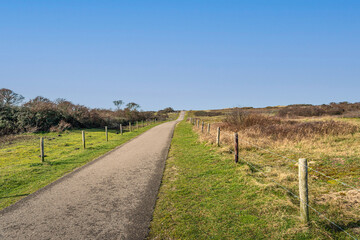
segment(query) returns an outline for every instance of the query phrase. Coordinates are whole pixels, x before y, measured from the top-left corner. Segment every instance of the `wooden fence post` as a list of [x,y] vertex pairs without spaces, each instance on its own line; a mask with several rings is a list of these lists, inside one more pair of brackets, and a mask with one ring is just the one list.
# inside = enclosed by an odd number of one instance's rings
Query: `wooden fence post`
[[122,124],[120,124],[120,134],[123,135],[123,131]]
[[82,131],[82,139],[83,149],[87,148],[86,147],[85,136],[85,131]]
[[308,195],[308,174],[307,159],[303,158],[302,158],[300,159],[299,160],[299,186],[300,206],[300,214],[301,220],[304,224],[308,224],[309,220]]
[[131,126],[131,122],[129,122],[129,131],[131,132],[132,131]]
[[139,125],[138,121],[136,122],[137,130],[139,129]]
[[144,120],[142,120],[142,128],[144,128]]
[[197,120],[197,126],[199,129],[199,126],[200,120]]
[[106,125],[105,127],[106,141],[108,141],[108,129]]
[[202,121],[201,133],[202,132],[203,134],[204,128],[204,121]]
[[41,161],[44,162],[45,155],[44,154],[44,139],[42,136],[40,139],[40,153]]
[[220,146],[220,127],[218,127],[217,130],[217,136],[216,140],[217,146]]
[[235,163],[239,162],[238,161],[238,155],[239,151],[238,142],[238,133],[235,133],[234,136],[234,153]]
[[208,135],[210,132],[210,123],[208,123],[207,130]]

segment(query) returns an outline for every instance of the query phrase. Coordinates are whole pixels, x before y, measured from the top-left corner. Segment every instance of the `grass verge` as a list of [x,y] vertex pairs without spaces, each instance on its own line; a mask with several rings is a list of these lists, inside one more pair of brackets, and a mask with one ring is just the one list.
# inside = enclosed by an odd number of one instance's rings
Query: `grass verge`
[[149,239],[330,239],[347,239],[345,235],[319,223],[319,217],[312,214],[312,221],[309,227],[302,225],[299,219],[299,202],[293,197],[245,164],[235,164],[230,154],[219,151],[212,146],[200,142],[197,133],[193,132],[192,127],[189,123],[181,122],[176,128],[165,170],[150,230]]
[[[109,139],[108,143],[103,129],[86,129],[86,149],[82,149],[82,143],[81,130],[73,130],[60,133],[28,134],[18,135],[9,142],[1,143],[0,148],[0,210],[14,203],[24,197],[47,185],[66,174],[100,156],[146,131],[160,123],[137,129],[131,132],[125,132],[123,135],[117,134],[115,130],[109,130]],[[39,156],[39,137],[45,137],[45,162],[42,163]]]

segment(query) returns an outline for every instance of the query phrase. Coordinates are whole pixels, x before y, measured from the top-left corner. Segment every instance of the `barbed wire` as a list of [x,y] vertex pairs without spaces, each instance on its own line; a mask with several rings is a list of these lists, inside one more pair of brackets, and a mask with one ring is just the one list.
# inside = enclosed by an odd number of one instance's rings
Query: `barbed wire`
[[325,174],[311,167],[304,165],[293,159],[291,159],[282,155],[275,153],[271,151],[258,146],[247,141],[242,139],[239,140],[247,143],[253,146],[268,152],[275,155],[294,162],[304,166],[309,169],[323,176],[339,183],[345,186],[353,189],[359,192],[360,192],[360,189],[357,188],[341,181]]
[[[307,203],[301,200],[301,198],[290,190],[282,185],[278,182],[272,179],[268,179],[273,182],[296,198],[300,201],[306,205],[310,208],[320,216],[327,220],[329,222],[334,226],[341,230],[341,231],[345,233],[352,238],[356,240],[358,240],[358,239],[346,231],[341,227],[337,224],[332,221],[323,214],[325,213],[322,213]],[[239,159],[245,162],[253,168],[257,170],[257,171],[261,173],[266,177],[268,176],[260,169],[255,166],[249,162],[242,158]]]
[[[304,165],[295,160],[279,154],[264,148],[263,148],[243,139],[239,138],[239,140],[247,143],[257,148],[282,158],[293,162],[304,166],[312,171],[321,175],[323,175],[322,176],[337,182],[341,184],[342,185],[357,191],[358,192],[360,192],[360,188],[359,190],[358,188],[343,182],[339,180],[325,174],[311,167],[307,166]],[[224,134],[228,136],[233,137],[231,133],[224,131],[223,131],[219,134]]]

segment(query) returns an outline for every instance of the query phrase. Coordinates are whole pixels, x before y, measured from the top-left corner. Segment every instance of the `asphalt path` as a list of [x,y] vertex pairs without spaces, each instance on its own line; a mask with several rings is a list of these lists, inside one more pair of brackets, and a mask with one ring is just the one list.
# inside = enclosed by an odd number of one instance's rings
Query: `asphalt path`
[[36,240],[49,239],[72,239],[76,240],[87,239],[144,239],[147,235],[164,169],[165,163],[176,123],[184,118],[184,112],[181,112],[179,119],[175,121],[164,123],[149,130],[118,148],[80,168],[12,205],[0,211],[0,239],[32,239]]

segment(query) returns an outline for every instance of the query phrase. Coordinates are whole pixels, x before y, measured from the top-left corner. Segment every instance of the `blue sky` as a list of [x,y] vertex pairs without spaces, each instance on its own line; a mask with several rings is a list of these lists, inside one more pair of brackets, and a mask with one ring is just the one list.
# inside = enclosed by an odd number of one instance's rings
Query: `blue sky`
[[244,1],[211,0],[153,1],[89,1],[12,1],[0,1],[0,87],[9,88],[29,99],[40,95],[52,99],[65,98],[75,103],[93,107],[110,108],[114,99],[137,102],[145,110],[157,110],[169,106],[179,109],[211,109],[244,106],[258,107],[299,103],[319,104],[339,101],[360,102],[360,1],[305,0],[299,1],[254,0]]

